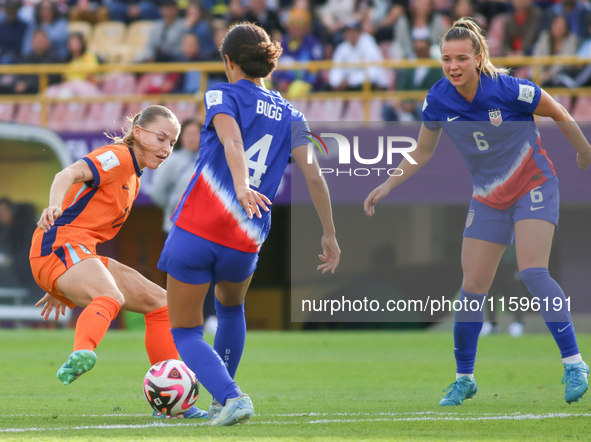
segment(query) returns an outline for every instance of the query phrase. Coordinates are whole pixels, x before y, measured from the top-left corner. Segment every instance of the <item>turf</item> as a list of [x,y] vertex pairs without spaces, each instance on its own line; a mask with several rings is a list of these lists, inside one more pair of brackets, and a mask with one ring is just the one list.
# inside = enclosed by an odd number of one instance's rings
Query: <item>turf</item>
[[[591,392],[578,403],[568,405],[564,400],[564,386],[560,384],[563,372],[558,352],[549,334],[527,335],[517,339],[500,335],[481,338],[476,377],[479,388],[477,396],[460,407],[438,407],[442,391],[454,378],[453,343],[451,333],[396,332],[249,333],[244,355],[236,381],[254,400],[256,415],[251,424],[227,428],[200,427],[198,422],[177,420],[155,421],[141,392],[142,379],[149,366],[140,332],[109,332],[97,351],[98,361],[94,369],[65,388],[55,378],[55,373],[70,353],[74,334],[70,331],[0,331],[0,372],[3,380],[0,392],[0,440],[130,441],[135,440],[176,441],[226,439],[321,440],[376,439],[409,440],[591,440]],[[578,335],[583,354],[591,348],[591,335]],[[197,404],[206,409],[211,398],[203,388]]]

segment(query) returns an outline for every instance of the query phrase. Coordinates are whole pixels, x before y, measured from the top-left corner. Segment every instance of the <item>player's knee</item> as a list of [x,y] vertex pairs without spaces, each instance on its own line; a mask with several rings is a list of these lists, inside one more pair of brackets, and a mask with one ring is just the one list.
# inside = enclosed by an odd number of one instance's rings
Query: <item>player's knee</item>
[[118,291],[112,291],[108,293],[105,293],[101,296],[106,296],[111,298],[118,302],[122,308],[125,304],[125,299],[122,293]]
[[231,296],[229,295],[218,295],[217,291],[215,295],[216,299],[216,306],[220,304],[224,307],[234,307],[243,305],[244,301],[244,296],[238,295]]
[[165,290],[158,286],[154,286],[152,290],[147,291],[144,295],[144,298],[142,304],[150,311],[152,311],[163,307],[167,305],[167,294]]
[[521,279],[526,286],[531,292],[531,287],[536,287],[541,285],[544,281],[550,277],[549,272],[547,268],[539,267],[535,267],[531,268],[527,268],[520,272]]
[[155,284],[148,287],[140,293],[134,293],[132,302],[130,301],[138,313],[146,314],[150,313],[167,305],[167,295],[165,290]]
[[464,274],[462,285],[463,290],[468,293],[475,294],[479,295],[487,293],[490,287],[491,283],[487,281],[484,281],[478,278],[474,278]]
[[124,306],[126,301],[124,297],[121,293],[117,293],[113,298],[114,299],[119,303],[122,308]]

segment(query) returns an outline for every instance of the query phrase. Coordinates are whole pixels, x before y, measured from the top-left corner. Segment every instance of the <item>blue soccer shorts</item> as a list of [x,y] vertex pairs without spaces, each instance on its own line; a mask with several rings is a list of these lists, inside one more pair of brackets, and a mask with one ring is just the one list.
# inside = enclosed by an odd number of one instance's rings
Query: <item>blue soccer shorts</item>
[[255,271],[258,260],[258,252],[250,253],[237,250],[210,241],[173,225],[164,246],[158,265],[159,269],[166,272],[179,281],[190,284],[201,284],[209,282],[217,283],[221,281],[228,281],[234,283],[245,281]]
[[559,211],[559,204],[560,200],[557,177],[553,177],[540,186],[527,193],[509,208],[501,210],[490,207],[474,199],[471,200],[463,236],[505,245],[514,244],[515,235],[514,226],[517,221],[528,219],[538,219],[547,221],[558,227]]

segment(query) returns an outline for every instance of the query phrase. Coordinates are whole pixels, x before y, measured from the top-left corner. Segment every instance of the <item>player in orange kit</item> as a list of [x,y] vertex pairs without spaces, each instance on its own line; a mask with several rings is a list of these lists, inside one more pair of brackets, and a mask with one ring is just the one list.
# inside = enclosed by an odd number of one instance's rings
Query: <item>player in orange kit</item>
[[[66,386],[92,368],[96,362],[95,350],[121,308],[145,315],[146,331],[145,337],[147,353],[152,364],[168,359],[179,359],[171,334],[165,290],[145,278],[138,272],[112,259],[96,255],[96,245],[113,238],[126,220],[139,190],[140,177],[144,168],[157,169],[171,154],[181,128],[175,115],[164,106],[150,106],[134,117],[131,126],[122,138],[114,138],[114,143],[97,149],[57,174],[51,187],[49,207],[44,209],[34,234],[30,254],[31,268],[36,281],[48,294],[37,304],[46,303],[42,312],[47,318],[54,307],[63,312],[64,304],[72,308],[77,305],[84,308],[76,324],[74,351],[58,371],[57,377]],[[194,407],[184,413],[182,417],[207,417],[207,413]]]

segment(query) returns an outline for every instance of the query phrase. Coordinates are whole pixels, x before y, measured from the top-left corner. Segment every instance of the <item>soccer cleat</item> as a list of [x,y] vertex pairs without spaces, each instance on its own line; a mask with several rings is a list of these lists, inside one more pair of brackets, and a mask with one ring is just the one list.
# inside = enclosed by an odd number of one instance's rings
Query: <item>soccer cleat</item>
[[209,415],[211,419],[215,418],[220,412],[222,410],[223,406],[217,400],[213,400],[210,405],[209,408]]
[[80,350],[72,353],[67,360],[57,372],[56,376],[61,382],[62,380],[64,386],[68,385],[71,383],[83,374],[89,371],[94,367],[97,358],[95,353],[93,351],[85,350]]
[[155,410],[154,410],[153,414],[153,418],[173,418],[196,419],[205,419],[209,418],[209,414],[205,411],[198,408],[193,405],[190,409],[183,413],[181,413],[175,416],[168,416]]
[[588,389],[588,379],[590,370],[588,365],[584,361],[572,364],[563,363],[565,369],[564,376],[561,382],[562,384],[566,384],[565,389],[565,399],[567,403],[578,402]]
[[477,386],[475,380],[470,380],[469,376],[462,376],[443,390],[444,392],[449,391],[439,403],[440,406],[457,406],[462,405],[464,400],[473,398],[477,392]]
[[241,424],[249,421],[254,415],[254,410],[252,402],[247,394],[243,394],[235,398],[227,399],[226,403],[215,417],[211,418],[207,425],[212,426],[229,426],[237,424]]

